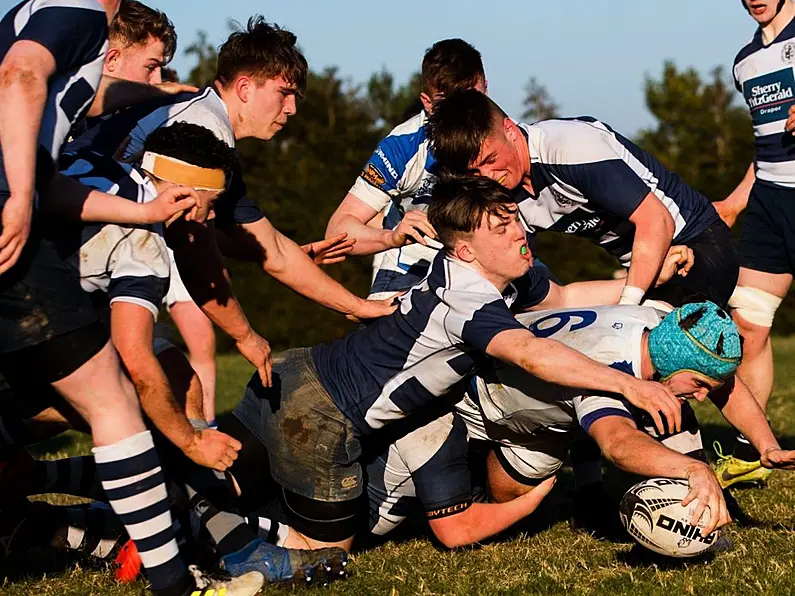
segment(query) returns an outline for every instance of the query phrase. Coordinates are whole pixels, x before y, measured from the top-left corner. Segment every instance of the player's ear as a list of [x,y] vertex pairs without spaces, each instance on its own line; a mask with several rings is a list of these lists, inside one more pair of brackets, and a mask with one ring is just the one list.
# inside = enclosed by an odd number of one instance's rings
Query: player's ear
[[235,91],[239,99],[244,103],[248,102],[250,98],[251,90],[251,80],[246,76],[242,76],[235,80],[234,85]]
[[503,119],[502,127],[504,136],[510,141],[514,142],[518,139],[521,134],[514,121],[507,117]]
[[420,97],[421,102],[426,113],[428,114],[432,113],[433,104],[433,100],[426,92],[421,92]]
[[477,258],[470,243],[462,239],[457,239],[453,251],[454,256],[460,260],[468,263],[472,262]]
[[105,70],[110,74],[114,73],[117,68],[120,55],[120,49],[112,47],[108,49],[105,58]]

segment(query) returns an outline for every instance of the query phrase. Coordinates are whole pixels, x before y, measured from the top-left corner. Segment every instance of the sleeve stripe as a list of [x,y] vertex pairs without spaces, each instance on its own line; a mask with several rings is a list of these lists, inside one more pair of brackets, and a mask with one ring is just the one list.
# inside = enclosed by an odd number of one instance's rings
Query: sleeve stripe
[[580,425],[587,433],[590,428],[596,421],[605,417],[614,416],[619,416],[633,420],[633,417],[627,410],[619,408],[600,408],[583,416],[580,420]]

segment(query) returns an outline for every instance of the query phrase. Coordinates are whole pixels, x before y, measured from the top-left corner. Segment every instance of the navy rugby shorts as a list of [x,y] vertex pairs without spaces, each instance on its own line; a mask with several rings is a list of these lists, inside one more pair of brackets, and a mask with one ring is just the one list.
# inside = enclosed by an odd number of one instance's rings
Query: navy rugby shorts
[[795,190],[757,180],[752,187],[739,241],[739,249],[741,266],[753,270],[775,274],[795,274]]

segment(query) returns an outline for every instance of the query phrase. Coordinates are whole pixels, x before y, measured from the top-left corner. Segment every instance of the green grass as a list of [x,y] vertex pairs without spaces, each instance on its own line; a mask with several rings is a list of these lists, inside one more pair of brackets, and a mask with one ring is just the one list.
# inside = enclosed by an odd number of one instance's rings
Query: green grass
[[[760,527],[728,530],[736,549],[705,561],[689,563],[650,556],[638,546],[600,541],[570,531],[566,522],[570,505],[565,495],[571,480],[565,473],[543,507],[512,535],[480,547],[448,552],[435,547],[418,524],[418,530],[404,532],[395,540],[354,555],[351,565],[353,576],[322,591],[328,595],[489,594],[792,594],[795,579],[795,473],[776,472],[767,489],[747,489],[734,492],[746,512],[761,522]],[[142,582],[124,587],[115,584],[107,570],[86,560],[76,560],[62,554],[38,551],[6,562],[6,581],[0,584],[0,595],[28,595],[107,594],[113,596],[140,594],[146,585]],[[777,383],[768,411],[777,434],[785,445],[795,449],[795,433],[791,432],[795,418],[795,338],[776,340]],[[251,369],[236,356],[221,356],[219,363],[219,411],[229,411],[239,399]],[[707,446],[715,437],[728,443],[729,431],[713,406],[700,405],[698,411]],[[59,456],[87,451],[89,443],[77,435],[70,435],[51,444],[49,453],[39,452],[39,457]],[[265,594],[284,594],[284,589],[268,588]]]

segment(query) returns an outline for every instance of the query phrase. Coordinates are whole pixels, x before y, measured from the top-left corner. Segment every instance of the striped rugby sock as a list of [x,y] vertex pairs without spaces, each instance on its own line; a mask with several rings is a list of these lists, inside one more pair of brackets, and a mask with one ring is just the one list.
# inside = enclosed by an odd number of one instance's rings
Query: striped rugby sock
[[104,492],[97,476],[96,465],[93,456],[82,456],[51,460],[37,460],[27,490],[29,495],[49,493],[62,493],[102,501],[106,500]]
[[181,594],[190,584],[187,568],[180,557],[178,547],[174,536],[167,492],[162,471],[150,431],[144,431],[110,446],[95,447],[93,451],[97,466],[97,470],[109,503],[124,525],[130,537],[134,540],[153,592],[167,594]]

